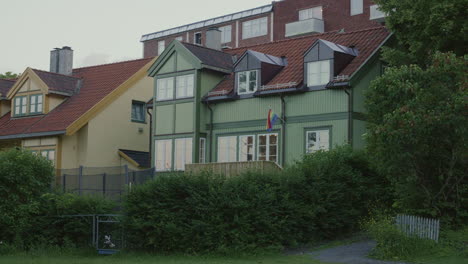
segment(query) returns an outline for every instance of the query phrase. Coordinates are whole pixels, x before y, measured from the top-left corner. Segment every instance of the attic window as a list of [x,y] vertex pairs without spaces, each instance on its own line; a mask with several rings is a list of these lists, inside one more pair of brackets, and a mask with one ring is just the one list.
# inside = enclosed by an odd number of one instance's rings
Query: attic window
[[331,79],[330,69],[331,65],[331,60],[322,60],[324,61],[309,62],[308,65],[307,69],[308,69],[307,73],[308,87],[315,86],[324,85],[328,83]]
[[238,75],[238,83],[237,81],[238,87],[238,94],[249,94],[253,93],[257,91],[258,83],[258,74],[257,70],[253,70],[251,71],[247,71],[239,72]]

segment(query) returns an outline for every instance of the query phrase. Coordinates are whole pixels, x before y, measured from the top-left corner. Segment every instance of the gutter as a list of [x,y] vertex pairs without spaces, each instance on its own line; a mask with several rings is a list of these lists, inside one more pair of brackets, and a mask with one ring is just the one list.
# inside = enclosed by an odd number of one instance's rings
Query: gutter
[[19,139],[36,137],[53,136],[58,135],[62,135],[66,134],[66,130],[62,130],[64,131],[43,132],[35,133],[23,134],[19,134],[4,136],[0,136],[0,140],[13,139]]
[[[210,104],[208,103],[206,104],[210,112],[210,127],[209,131],[210,135],[209,140],[209,148],[210,146],[209,155],[209,161],[211,164],[212,160],[212,155],[213,149],[212,145],[213,139],[213,109],[212,109]],[[209,162],[204,161],[207,163]]]
[[348,142],[352,148],[353,146],[353,107],[352,90],[350,89],[344,89],[344,90],[348,97],[348,132],[347,134]]
[[153,122],[153,117],[151,113],[150,109],[153,109],[148,107],[147,108],[147,113],[150,117],[150,121],[149,136],[149,159],[151,163],[152,161],[152,138],[153,134],[152,130]]
[[282,148],[281,146],[282,152],[281,150],[282,154],[281,160],[283,168],[285,165],[285,156],[286,150],[285,152],[286,140],[286,103],[284,99],[284,97],[282,94],[281,99],[282,117],[282,143],[281,141]]

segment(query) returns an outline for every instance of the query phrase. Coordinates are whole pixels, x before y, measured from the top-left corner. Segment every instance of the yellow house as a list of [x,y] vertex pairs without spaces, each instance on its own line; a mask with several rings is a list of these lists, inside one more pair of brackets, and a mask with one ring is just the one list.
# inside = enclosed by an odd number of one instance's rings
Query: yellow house
[[57,169],[72,169],[80,166],[91,167],[106,167],[127,165],[134,170],[150,167],[149,155],[150,119],[145,103],[152,98],[153,87],[151,78],[145,76],[152,62],[151,58],[73,69],[72,64],[73,51],[68,46],[61,49],[54,49],[51,53],[51,68],[50,72],[27,68],[15,82],[0,80],[0,119],[0,149],[15,146],[20,146],[42,155],[53,161]]

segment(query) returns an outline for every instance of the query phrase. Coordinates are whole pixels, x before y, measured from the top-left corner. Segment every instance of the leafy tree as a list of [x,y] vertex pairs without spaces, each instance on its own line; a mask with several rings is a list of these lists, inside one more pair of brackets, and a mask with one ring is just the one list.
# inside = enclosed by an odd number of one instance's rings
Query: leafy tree
[[0,79],[14,79],[19,77],[19,74],[16,74],[11,72],[7,72],[3,74],[1,72],[0,74]]
[[468,0],[375,0],[379,5],[381,10],[387,13],[386,24],[395,35],[398,43],[394,48],[384,48],[384,58],[392,65],[398,65],[414,63],[424,65],[430,62],[430,55],[435,51],[439,51],[443,52],[452,51],[459,56],[464,56],[467,52],[468,44],[467,42],[468,30],[467,10]]
[[372,83],[367,96],[368,119],[369,123],[368,144],[369,149],[393,184],[397,198],[395,206],[410,213],[443,218],[450,221],[467,222],[468,190],[467,180],[468,170],[468,116],[467,65],[468,57],[458,57],[451,53],[442,53],[436,52],[426,70],[414,65],[389,68],[384,75]]

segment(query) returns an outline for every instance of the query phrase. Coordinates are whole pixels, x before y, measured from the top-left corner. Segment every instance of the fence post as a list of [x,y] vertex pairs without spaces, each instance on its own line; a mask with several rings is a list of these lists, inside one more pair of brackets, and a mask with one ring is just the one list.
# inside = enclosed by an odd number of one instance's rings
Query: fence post
[[103,191],[102,189],[103,193],[103,197],[107,196],[106,195],[106,173],[104,173],[103,176]]
[[82,183],[83,167],[84,166],[80,166],[79,168],[78,183],[79,194],[81,197]]

